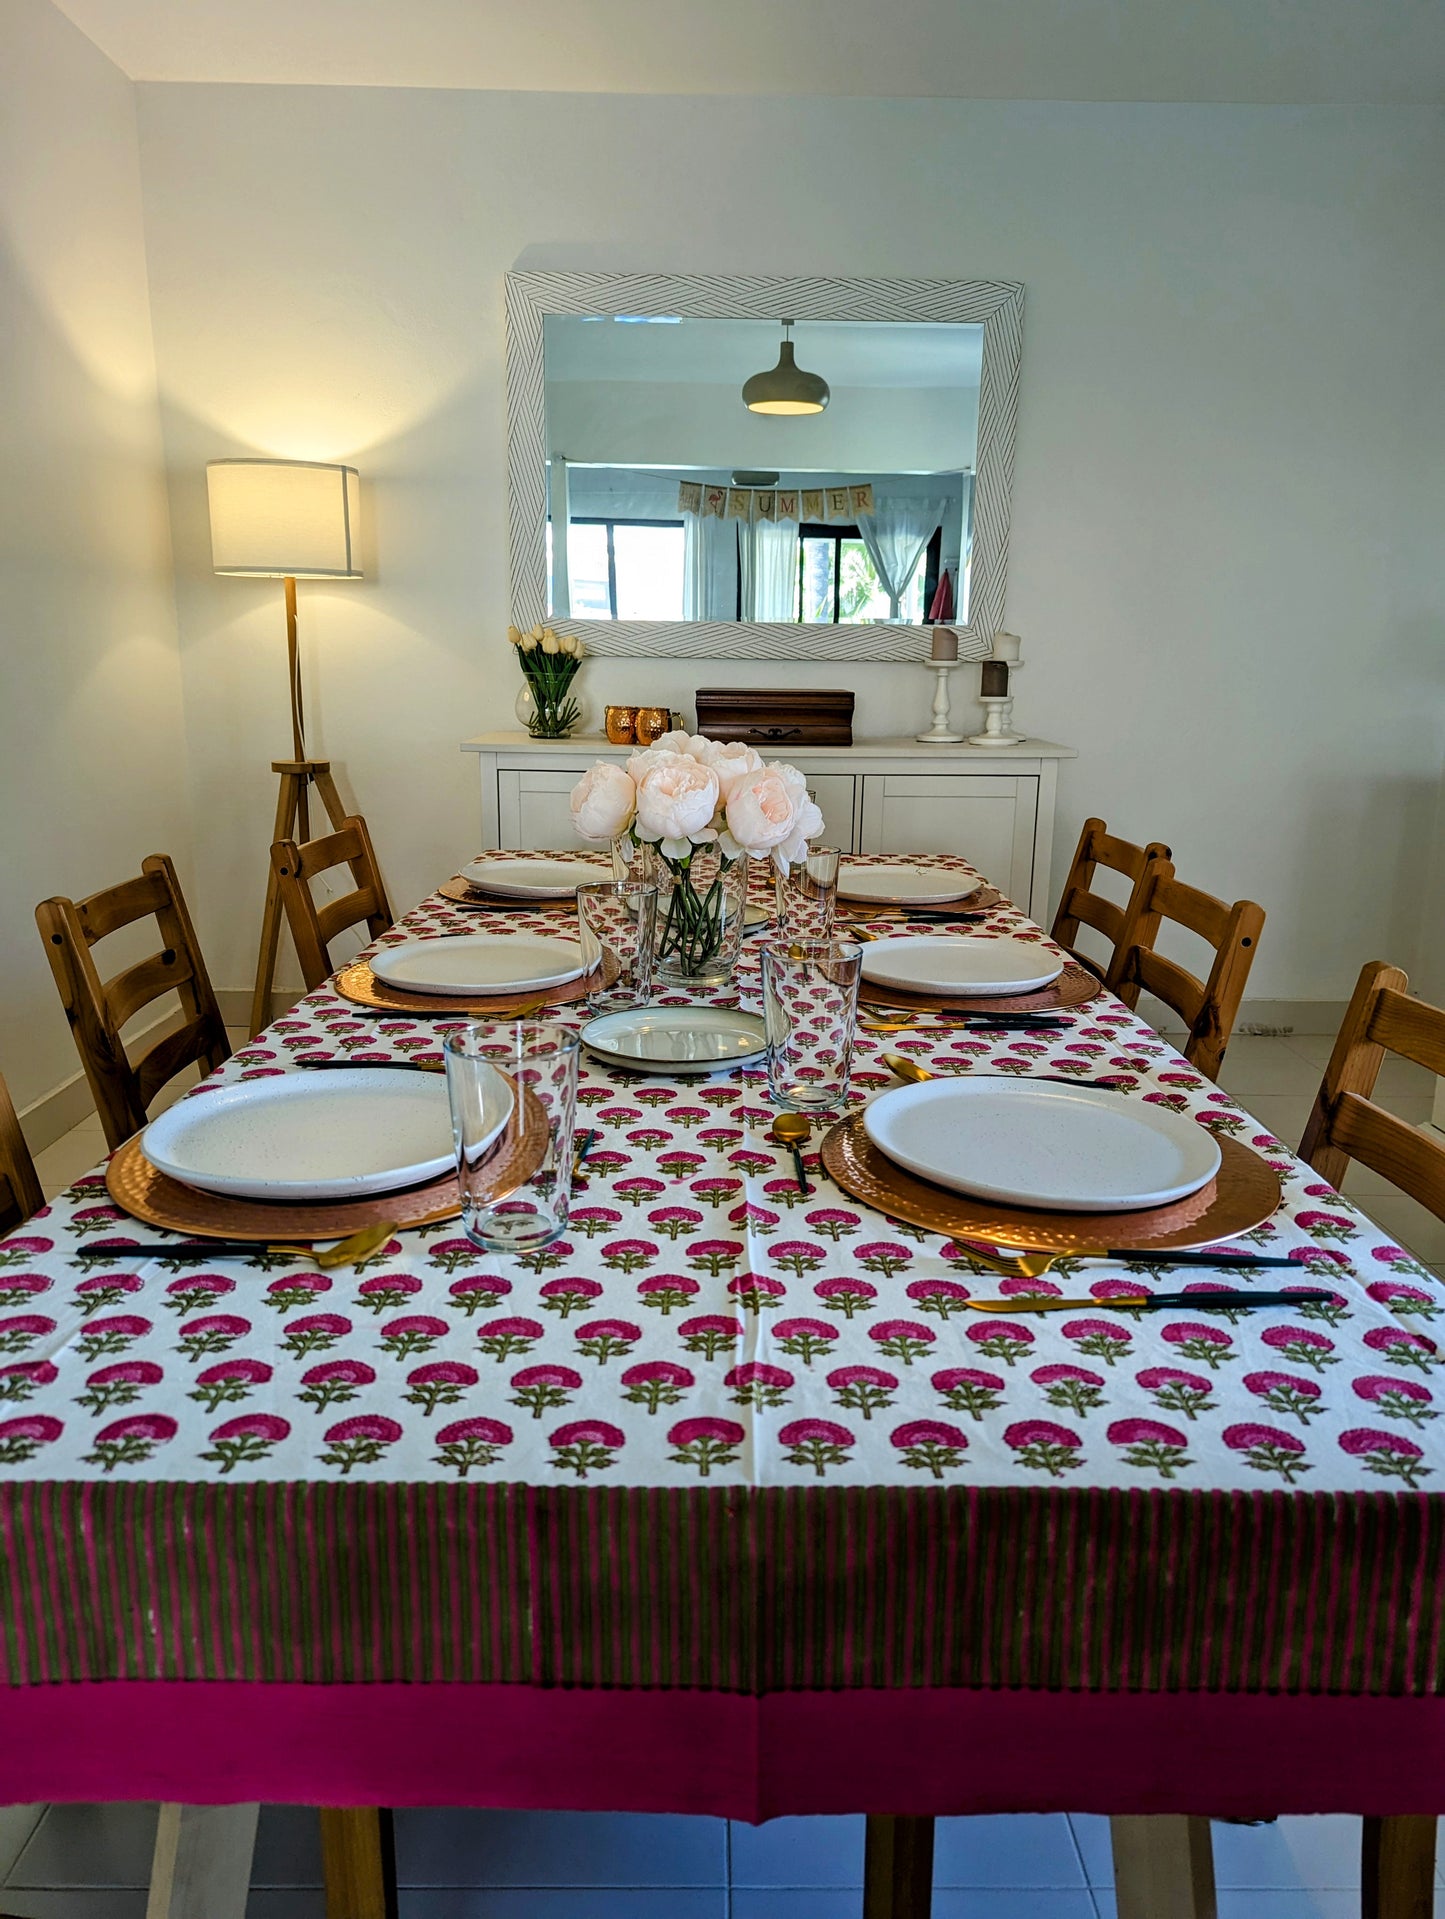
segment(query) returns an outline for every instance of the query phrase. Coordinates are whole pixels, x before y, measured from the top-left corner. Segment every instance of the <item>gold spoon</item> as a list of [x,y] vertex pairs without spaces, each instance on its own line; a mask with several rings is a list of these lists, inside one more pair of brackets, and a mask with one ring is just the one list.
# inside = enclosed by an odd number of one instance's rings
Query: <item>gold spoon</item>
[[875,941],[881,937],[864,927],[854,924],[848,926],[847,931],[854,940],[864,943]]
[[324,1270],[351,1264],[360,1264],[383,1245],[398,1229],[397,1222],[385,1221],[364,1228],[338,1242],[327,1250],[317,1250],[310,1245],[279,1243],[267,1247],[270,1253],[287,1253],[310,1259]]
[[806,1196],[813,1190],[806,1178],[801,1149],[810,1141],[812,1128],[811,1122],[806,1115],[797,1113],[781,1113],[774,1118],[769,1136],[790,1150],[794,1163],[799,1192]]

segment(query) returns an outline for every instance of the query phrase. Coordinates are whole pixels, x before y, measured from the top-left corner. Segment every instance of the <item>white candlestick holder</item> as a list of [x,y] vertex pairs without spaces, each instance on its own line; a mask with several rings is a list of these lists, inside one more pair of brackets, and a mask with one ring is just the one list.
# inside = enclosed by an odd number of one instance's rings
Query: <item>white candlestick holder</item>
[[1008,747],[1024,743],[1025,737],[1012,731],[1012,711],[1014,699],[1014,677],[1021,669],[1022,663],[1018,658],[1019,643],[1016,636],[1001,634],[994,638],[993,660],[1003,659],[1007,666],[1009,692],[1003,695],[979,694],[979,703],[985,708],[985,724],[983,733],[969,737],[967,743],[985,747]]
[[949,676],[959,662],[953,661],[929,660],[921,663],[936,675],[936,683],[932,703],[933,725],[928,731],[914,737],[920,743],[953,744],[962,742],[963,737],[951,729]]

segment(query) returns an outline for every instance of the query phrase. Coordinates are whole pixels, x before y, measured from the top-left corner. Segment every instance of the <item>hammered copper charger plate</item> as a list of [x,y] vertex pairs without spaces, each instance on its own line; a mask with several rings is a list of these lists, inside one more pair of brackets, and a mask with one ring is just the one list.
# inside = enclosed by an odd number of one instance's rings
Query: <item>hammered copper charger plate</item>
[[[119,1148],[107,1166],[106,1185],[113,1202],[133,1218],[187,1236],[250,1240],[326,1240],[345,1237],[368,1226],[389,1222],[400,1228],[415,1228],[458,1217],[461,1205],[457,1173],[453,1169],[419,1187],[344,1201],[276,1202],[207,1193],[160,1173],[144,1156],[138,1134]],[[549,1133],[545,1111],[532,1092],[523,1095],[524,1124],[520,1132],[508,1131],[486,1163],[489,1182],[488,1198],[498,1198],[515,1189],[533,1173],[544,1157]]]
[[605,950],[599,967],[561,985],[477,997],[406,992],[378,979],[367,961],[359,961],[337,973],[331,983],[342,997],[367,1008],[399,1013],[420,1012],[440,1018],[461,1019],[503,1017],[542,1002],[549,1006],[576,1002],[595,989],[610,986],[619,976],[620,966],[615,954]]
[[859,1112],[836,1123],[823,1139],[819,1153],[823,1167],[840,1188],[887,1215],[950,1237],[1027,1250],[1072,1252],[1091,1247],[1183,1250],[1224,1240],[1254,1228],[1272,1215],[1282,1196],[1279,1177],[1260,1156],[1230,1137],[1218,1137],[1222,1158],[1217,1176],[1194,1194],[1156,1209],[1108,1214],[1013,1207],[952,1192],[908,1172],[871,1144]]
[[[576,909],[573,900],[531,899],[499,895],[474,886],[458,874],[436,887],[437,894],[451,902],[477,910],[570,916],[575,914]],[[605,869],[598,867],[599,878],[605,876]]]
[[956,901],[913,908],[889,902],[870,903],[845,897],[840,891],[838,898],[838,913],[841,918],[864,923],[877,920],[917,920],[921,921],[962,920],[990,910],[1004,902],[1004,895],[994,887],[985,884]]
[[914,992],[861,978],[859,988],[859,1004],[908,1012],[951,1013],[982,1013],[1045,1012],[1083,1005],[1105,991],[1101,981],[1070,960],[1059,977],[1050,986],[1027,993],[996,995],[946,995],[935,992]]

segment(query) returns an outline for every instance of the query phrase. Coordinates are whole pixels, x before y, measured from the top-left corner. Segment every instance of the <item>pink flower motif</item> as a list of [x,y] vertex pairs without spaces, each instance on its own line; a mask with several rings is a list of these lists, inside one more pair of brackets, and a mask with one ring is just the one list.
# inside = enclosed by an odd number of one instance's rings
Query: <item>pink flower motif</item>
[[970,1289],[960,1282],[941,1278],[930,1278],[912,1282],[906,1289],[906,1295],[920,1311],[934,1313],[944,1317],[964,1308],[970,1297]]
[[46,1414],[31,1414],[0,1421],[0,1462],[10,1464],[31,1458],[39,1446],[51,1443],[61,1436],[64,1429],[62,1420]]
[[1223,1435],[1224,1442],[1231,1450],[1246,1451],[1262,1447],[1273,1447],[1290,1454],[1299,1454],[1305,1451],[1304,1441],[1295,1435],[1268,1425],[1246,1422],[1226,1426]]
[[[303,1303],[308,1296],[318,1297],[331,1290],[333,1281],[325,1273],[297,1273],[280,1277],[270,1282],[266,1289],[268,1300],[283,1304],[286,1308]],[[227,1280],[204,1281],[210,1290],[226,1293],[232,1289],[234,1282]],[[179,1292],[188,1286],[198,1285],[203,1282],[183,1278],[172,1283],[168,1291]]]
[[299,1357],[312,1350],[324,1349],[351,1332],[352,1324],[348,1318],[334,1313],[324,1313],[301,1317],[289,1323],[284,1330],[285,1343],[290,1351]]
[[1045,1385],[1068,1381],[1099,1387],[1104,1384],[1103,1377],[1084,1368],[1065,1363],[1055,1363],[1038,1367],[1029,1375],[1036,1383]]
[[1436,1416],[1433,1410],[1433,1395],[1424,1385],[1415,1380],[1368,1374],[1353,1381],[1354,1394],[1367,1402],[1379,1405],[1394,1416],[1405,1418],[1416,1424]]
[[527,1351],[543,1334],[544,1328],[540,1322],[529,1317],[509,1316],[483,1323],[478,1329],[477,1344],[501,1363],[516,1353]]
[[987,1320],[975,1322],[968,1327],[966,1337],[973,1343],[982,1345],[992,1331],[1025,1345],[1032,1345],[1035,1336],[1029,1329],[1016,1322],[991,1317]]
[[655,1414],[663,1403],[675,1404],[686,1390],[695,1384],[695,1376],[688,1368],[671,1361],[655,1360],[637,1364],[624,1371],[621,1377],[625,1399],[645,1405],[650,1414]]
[[177,1422],[167,1415],[156,1413],[128,1416],[112,1423],[97,1434],[97,1442],[116,1441],[135,1438],[157,1444],[169,1441],[177,1432]]
[[969,1440],[959,1427],[943,1422],[927,1419],[916,1419],[896,1427],[890,1435],[891,1445],[900,1450],[931,1445],[961,1449],[966,1448]]
[[[187,1349],[193,1352],[202,1352],[220,1350],[237,1339],[246,1336],[251,1330],[251,1321],[235,1315],[217,1314],[186,1322],[179,1329],[179,1337],[186,1342]],[[94,1322],[93,1330],[99,1331],[101,1322]]]
[[797,1465],[810,1467],[817,1477],[823,1477],[829,1467],[845,1464],[855,1441],[850,1429],[834,1422],[812,1418],[793,1421],[782,1427],[778,1435],[779,1443],[786,1448],[789,1461]]
[[439,1444],[451,1445],[470,1440],[479,1440],[490,1445],[505,1445],[513,1440],[513,1429],[501,1421],[483,1415],[454,1422],[440,1429],[437,1436]]
[[519,1387],[538,1385],[553,1385],[569,1391],[578,1389],[582,1384],[582,1374],[565,1365],[547,1364],[522,1369],[512,1375],[512,1385]]
[[[347,1358],[322,1363],[307,1370],[302,1377],[305,1384],[319,1384],[337,1381],[359,1386],[374,1383],[377,1373],[371,1365],[358,1359]],[[236,1365],[252,1363],[239,1361],[230,1363]],[[211,1369],[219,1373],[221,1368]]]
[[1062,1329],[1064,1336],[1072,1340],[1094,1339],[1117,1345],[1130,1343],[1130,1335],[1127,1329],[1114,1320],[1086,1318],[1067,1322]]
[[572,1445],[587,1444],[616,1449],[624,1446],[625,1438],[620,1428],[601,1420],[589,1419],[569,1423],[555,1429],[548,1442],[555,1448]]
[[213,1443],[225,1440],[252,1439],[267,1445],[273,1444],[287,1437],[291,1429],[289,1421],[277,1415],[258,1412],[238,1416],[227,1421],[212,1430],[210,1437]]
[[1061,1288],[1050,1281],[1035,1277],[1001,1278],[998,1283],[998,1291],[1002,1296],[1023,1298],[1061,1296]]
[[366,1414],[345,1419],[327,1430],[325,1437],[329,1444],[357,1440],[373,1441],[385,1445],[392,1444],[402,1436],[402,1428],[397,1421],[379,1414]]
[[1421,1448],[1414,1442],[1400,1435],[1372,1429],[1352,1429],[1340,1434],[1338,1442],[1341,1450],[1352,1456],[1361,1457],[1378,1450],[1396,1453],[1417,1460],[1421,1455]]
[[904,1366],[911,1365],[913,1358],[922,1354],[936,1341],[937,1334],[923,1323],[904,1320],[885,1320],[870,1326],[869,1337],[880,1350],[900,1360]]
[[1382,1352],[1394,1363],[1428,1367],[1439,1354],[1434,1341],[1425,1336],[1394,1326],[1371,1328],[1364,1336],[1364,1344],[1373,1350]]
[[856,1312],[869,1306],[877,1298],[877,1288],[868,1282],[854,1277],[836,1277],[817,1282],[813,1291],[828,1307],[843,1313],[850,1320]]
[[1081,1437],[1069,1429],[1049,1421],[1027,1420],[1012,1424],[1005,1430],[1004,1441],[1011,1448],[1017,1450],[1029,1445],[1044,1444],[1075,1448],[1082,1446]]
[[1372,1249],[1372,1258],[1393,1267],[1398,1266],[1414,1267],[1417,1263],[1414,1256],[1405,1249],[1392,1244]]
[[432,1315],[406,1315],[389,1321],[379,1332],[383,1343],[396,1358],[403,1359],[414,1353],[429,1350],[439,1338],[444,1337],[449,1329],[446,1320]]
[[1121,1446],[1152,1445],[1183,1447],[1186,1443],[1185,1436],[1176,1429],[1161,1422],[1140,1418],[1130,1418],[1110,1423],[1107,1429],[1107,1437],[1110,1443]]
[[1441,1303],[1434,1294],[1419,1287],[1396,1281],[1373,1282],[1366,1287],[1367,1296],[1391,1310],[1403,1315],[1412,1313],[1432,1317],[1441,1310]]
[[729,1370],[723,1381],[741,1403],[768,1406],[780,1404],[795,1382],[793,1374],[783,1368],[762,1362],[747,1362]]
[[669,1443],[678,1447],[689,1446],[700,1440],[709,1440],[726,1447],[737,1447],[745,1438],[745,1428],[736,1422],[720,1418],[708,1416],[685,1419],[670,1428],[667,1435]]

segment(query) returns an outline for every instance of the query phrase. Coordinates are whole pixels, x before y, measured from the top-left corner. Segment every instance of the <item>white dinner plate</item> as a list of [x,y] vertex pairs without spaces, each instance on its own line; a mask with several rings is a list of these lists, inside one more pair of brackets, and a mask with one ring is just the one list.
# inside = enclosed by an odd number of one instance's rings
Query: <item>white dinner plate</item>
[[754,1015],[703,1006],[676,1008],[653,1006],[602,1015],[583,1026],[580,1037],[589,1050],[608,1063],[671,1075],[702,1074],[750,1063],[767,1053],[766,1030],[762,1019]]
[[864,1110],[866,1135],[889,1159],[937,1185],[987,1200],[1023,1206],[1090,1213],[1133,1210],[1166,1204],[1198,1190],[1217,1173],[1222,1155],[1211,1132],[1188,1116],[1107,1090],[1006,1078],[966,1075],[899,1087],[878,1096]]
[[1060,977],[1065,963],[1039,944],[1004,938],[979,939],[956,935],[912,935],[871,942],[863,951],[861,969],[865,980],[910,991],[983,996],[1020,994],[1042,989]]
[[389,1067],[304,1070],[231,1084],[176,1103],[147,1125],[140,1140],[145,1157],[163,1173],[206,1192],[274,1200],[337,1199],[398,1190],[439,1177],[455,1164],[447,1086],[443,1076]]
[[548,859],[500,860],[484,858],[470,862],[461,869],[461,875],[474,887],[502,898],[555,900],[571,897],[579,884],[600,881],[610,876],[610,870],[597,864],[574,859]]
[[963,900],[980,889],[983,883],[979,878],[968,879],[956,874],[950,875],[939,870],[845,862],[840,871],[839,893],[842,898],[880,904],[915,905],[941,905]]
[[399,989],[442,996],[484,995],[564,984],[578,978],[584,970],[581,947],[574,941],[546,935],[481,933],[414,940],[381,948],[370,961],[374,975]]

